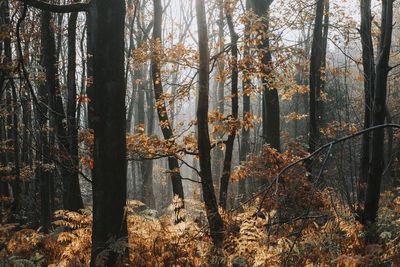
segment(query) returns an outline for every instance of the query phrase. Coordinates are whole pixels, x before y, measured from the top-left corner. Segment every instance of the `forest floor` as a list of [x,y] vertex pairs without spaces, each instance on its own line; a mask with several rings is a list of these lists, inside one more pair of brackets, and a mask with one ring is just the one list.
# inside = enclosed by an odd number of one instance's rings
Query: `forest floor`
[[[185,222],[174,224],[172,210],[160,216],[156,216],[152,210],[135,211],[141,205],[139,201],[130,201],[128,210],[128,240],[118,240],[109,245],[111,250],[122,251],[129,246],[130,266],[379,266],[400,266],[400,188],[393,191],[383,192],[379,219],[373,229],[367,229],[375,233],[375,242],[367,244],[365,240],[367,230],[346,210],[327,208],[322,208],[323,212],[311,214],[284,222],[278,222],[276,211],[264,212],[261,217],[254,206],[245,207],[244,211],[233,214],[222,213],[225,223],[226,236],[223,249],[214,249],[208,232],[201,202],[187,199],[187,213]],[[55,212],[54,230],[50,233],[44,234],[34,229],[23,229],[14,223],[0,226],[0,266],[88,266],[90,258],[91,234],[91,211],[87,209],[78,213],[62,211]],[[330,199],[329,207],[333,207]]]

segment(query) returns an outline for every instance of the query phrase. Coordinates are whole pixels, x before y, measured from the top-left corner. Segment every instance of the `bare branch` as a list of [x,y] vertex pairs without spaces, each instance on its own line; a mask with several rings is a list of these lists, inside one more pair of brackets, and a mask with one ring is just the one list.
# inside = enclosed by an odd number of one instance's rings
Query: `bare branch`
[[88,11],[90,6],[91,2],[71,3],[72,4],[60,5],[52,4],[39,0],[17,0],[19,1],[30,6],[41,10],[53,12],[58,13],[65,13],[80,12],[84,12]]

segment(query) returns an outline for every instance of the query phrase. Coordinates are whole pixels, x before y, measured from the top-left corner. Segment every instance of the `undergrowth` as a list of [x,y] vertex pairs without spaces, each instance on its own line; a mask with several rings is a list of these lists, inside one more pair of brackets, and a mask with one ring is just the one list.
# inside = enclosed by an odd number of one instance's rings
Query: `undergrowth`
[[[245,212],[234,214],[224,214],[226,237],[223,249],[214,249],[205,226],[189,218],[184,222],[174,225],[169,214],[156,218],[150,218],[131,212],[128,218],[129,242],[129,257],[131,266],[283,266],[377,266],[385,263],[400,266],[400,197],[396,196],[399,192],[385,192],[382,196],[381,214],[375,228],[378,238],[374,244],[365,244],[365,229],[346,211],[331,210],[323,217],[294,220],[289,223],[276,223],[276,211],[265,212],[259,216],[255,207],[248,207]],[[3,225],[0,229],[1,243],[0,262],[13,266],[88,266],[90,258],[91,234],[91,216],[89,211],[85,210],[79,213],[62,211],[56,212],[55,231],[46,235],[31,229],[18,229],[18,225]]]
[[[289,172],[282,176],[276,187],[233,212],[221,212],[225,227],[225,241],[222,248],[213,248],[204,211],[204,206],[201,202],[191,199],[185,201],[186,221],[174,225],[173,208],[158,217],[150,212],[139,211],[144,204],[138,201],[129,201],[127,205],[128,241],[113,245],[116,250],[126,245],[129,251],[129,266],[400,266],[400,188],[385,192],[381,194],[379,218],[374,226],[366,228],[359,223],[354,215],[340,200],[331,187],[317,188],[307,179],[305,168],[301,167],[295,172]],[[33,229],[22,229],[18,224],[8,224],[0,226],[0,265],[11,266],[88,266],[90,262],[92,211],[88,209],[78,212],[56,211],[52,232],[47,235]],[[274,177],[287,165],[299,158],[293,150],[286,154],[280,154],[266,147],[267,157],[252,157],[241,168],[235,175],[241,179],[248,175],[265,177],[264,169],[268,167],[269,177]],[[374,242],[365,242],[367,234],[373,232],[375,237]],[[271,178],[270,183],[277,181]]]

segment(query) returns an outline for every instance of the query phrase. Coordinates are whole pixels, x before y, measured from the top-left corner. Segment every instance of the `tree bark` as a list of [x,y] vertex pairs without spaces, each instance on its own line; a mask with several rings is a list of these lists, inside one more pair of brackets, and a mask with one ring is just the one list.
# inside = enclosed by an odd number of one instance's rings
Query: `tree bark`
[[[393,19],[393,0],[383,0],[382,5],[381,41],[380,47],[380,51],[375,70],[376,74],[374,95],[373,104],[373,126],[381,125],[385,123],[386,109],[387,90],[388,74],[390,69],[389,64],[390,51],[392,39]],[[379,129],[373,132],[372,141],[372,154],[370,170],[368,177],[367,186],[366,199],[364,205],[364,212],[363,223],[374,223],[377,216],[379,206],[380,190],[384,165],[384,129]]]
[[324,103],[322,94],[324,93],[326,84],[326,67],[327,59],[326,61],[327,53],[327,48],[329,29],[330,13],[329,15],[330,9],[330,0],[324,0],[324,14],[322,34],[322,56],[321,61],[322,59],[321,68],[321,83],[319,92],[317,92],[318,102],[318,124],[320,128],[324,127],[327,120],[325,113]]
[[[243,91],[243,113],[242,117],[244,122],[246,120],[247,116],[251,115],[251,97],[250,99],[251,82],[248,80],[244,79],[242,83]],[[241,162],[246,161],[250,148],[250,128],[243,126],[242,128],[241,143],[240,148],[239,159]],[[249,21],[245,26],[245,33],[244,37],[245,41],[243,55],[243,57],[246,63],[246,67],[245,71],[250,68],[249,64],[250,60],[249,47],[245,42],[250,39],[250,35],[248,33],[250,29]],[[246,180],[242,179],[239,182],[239,192],[238,190],[239,197],[239,201],[243,200],[247,196],[246,184]],[[246,10],[249,11],[250,7],[250,0],[246,0]]]
[[[161,0],[154,0],[154,15],[153,42],[152,63],[151,61],[152,77],[154,90],[158,116],[162,132],[165,140],[170,141],[172,146],[176,142],[172,139],[174,138],[172,127],[169,120],[165,101],[163,98],[163,90],[161,76],[161,62],[160,64],[161,55],[160,51],[162,42],[161,38],[162,26],[162,9]],[[168,162],[169,170],[171,174],[172,186],[174,196],[177,196],[184,201],[184,193],[178,160],[174,157],[169,157]],[[181,219],[180,218],[176,218],[178,223]],[[179,213],[177,209],[175,213]]]
[[[142,162],[142,169],[143,181],[145,185],[146,191],[146,198],[150,205],[148,206],[151,208],[156,208],[154,192],[153,187],[153,170],[154,160],[146,160]],[[147,134],[151,137],[154,133],[154,100],[153,102],[154,97],[150,87],[151,87],[150,83],[146,82],[147,88],[146,92],[147,112]]]
[[199,60],[200,60],[199,73],[199,83],[198,104],[197,113],[198,135],[198,149],[200,165],[200,173],[203,192],[203,196],[206,208],[206,212],[212,238],[215,246],[222,247],[224,235],[224,225],[222,219],[219,213],[214,189],[211,168],[211,158],[210,154],[211,148],[208,123],[209,93],[209,52],[207,26],[204,0],[196,0],[196,9],[198,32]]
[[[53,189],[51,186],[52,172],[49,166],[51,163],[50,159],[49,138],[47,129],[48,125],[47,117],[48,113],[46,109],[45,110],[42,105],[37,108],[39,130],[39,150],[38,157],[40,164],[38,172],[40,183],[41,207],[41,223],[44,233],[48,231],[50,227],[52,210],[51,207],[51,192]],[[51,14],[47,11],[42,11],[41,18],[41,65],[45,68],[46,79],[45,83],[39,86],[39,98],[42,103],[51,107],[50,92],[54,90],[55,84],[55,76],[54,69],[55,71],[54,47],[54,35],[51,41]]]
[[311,50],[310,67],[310,99],[309,110],[310,120],[309,143],[309,152],[314,152],[319,141],[319,123],[321,114],[319,110],[320,102],[321,76],[321,70],[323,59],[323,41],[322,30],[323,22],[324,4],[324,0],[317,0],[316,5],[316,9],[314,26],[312,46]]
[[[280,151],[280,115],[279,98],[277,89],[273,87],[271,83],[272,75],[272,56],[270,50],[270,40],[267,34],[259,45],[259,49],[261,54],[262,71],[263,73],[262,82],[263,86],[262,103],[262,119],[263,117],[262,130],[263,142],[270,145],[273,148]],[[256,14],[262,19],[263,25],[262,33],[265,34],[269,32],[269,8],[273,1],[273,0],[264,1],[262,0],[253,0],[253,8]]]
[[[109,246],[122,238],[127,238],[126,218],[124,210],[126,202],[126,134],[125,101],[126,89],[124,75],[124,40],[125,2],[121,0],[98,0],[91,4],[90,13],[90,27],[93,56],[93,68],[92,109],[89,116],[90,123],[94,130],[94,151],[93,188],[93,211],[92,244],[91,266],[114,266],[119,256]],[[100,261],[105,255],[107,259],[105,263]]]
[[[374,97],[375,72],[374,49],[372,40],[371,23],[372,19],[371,10],[371,0],[362,0],[360,4],[361,16],[361,25],[360,30],[362,49],[362,57],[364,81],[364,129],[370,128],[371,124],[372,100]],[[371,157],[370,148],[371,134],[364,134],[362,137],[362,146],[360,166],[360,181],[358,196],[359,201],[364,201],[365,197],[365,189],[370,166],[370,155]]]
[[[83,204],[80,191],[79,182],[79,178],[77,173],[79,166],[77,160],[72,153],[77,153],[77,134],[75,131],[76,144],[75,151],[71,151],[71,147],[67,135],[67,129],[64,120],[66,119],[61,95],[60,88],[57,65],[55,38],[51,23],[51,13],[45,15],[42,31],[43,66],[45,70],[47,87],[49,94],[50,120],[50,126],[55,128],[55,134],[57,138],[59,149],[61,153],[59,157],[63,188],[63,209],[76,211],[83,208]],[[69,66],[68,92],[74,97],[73,102],[73,106],[76,102],[76,86],[74,68],[75,60],[75,48],[71,48],[71,40],[69,40],[69,56],[73,57],[68,59]],[[74,114],[68,113],[67,125],[72,127],[72,120],[74,120],[76,129],[76,116],[75,112],[76,108],[72,108]],[[70,113],[71,101],[69,98],[68,108]],[[54,138],[50,138],[50,144],[54,145]],[[74,96],[72,91],[75,91]],[[73,45],[75,46],[75,41]]]
[[[12,211],[14,216],[17,218],[20,211],[21,200],[20,168],[19,149],[18,112],[17,98],[15,84],[12,75],[12,49],[10,36],[6,36],[3,40],[4,57],[2,62],[5,70],[2,74],[0,85],[0,89],[5,91],[6,97],[7,123],[8,130],[7,131],[7,139],[12,140],[13,150],[8,154],[9,156],[8,162],[13,166],[12,171],[8,174],[14,178],[11,183],[13,195]],[[0,12],[0,17],[4,19],[0,25],[11,29],[10,18],[10,9],[8,0],[3,2]]]
[[68,97],[67,102],[67,131],[68,135],[66,140],[68,144],[69,163],[67,167],[66,174],[67,175],[64,190],[68,191],[69,193],[65,195],[64,204],[64,209],[75,211],[84,208],[80,190],[79,177],[78,171],[79,167],[78,133],[77,113],[76,106],[77,93],[76,86],[76,41],[77,19],[78,13],[71,13],[68,22],[68,59],[67,82]]
[[[225,111],[225,79],[224,75],[225,63],[224,55],[225,57],[224,48],[225,43],[224,40],[224,5],[223,0],[217,0],[218,8],[218,17],[217,21],[218,31],[218,38],[217,45],[219,49],[218,53],[221,53],[217,61],[217,72],[215,80],[215,90],[216,108],[219,113],[223,115]],[[212,151],[212,172],[214,175],[214,183],[216,192],[220,191],[218,178],[220,178],[222,174],[222,163],[223,163],[222,159],[224,155],[222,149],[217,145]],[[216,137],[219,142],[222,137],[222,133],[217,131]],[[220,124],[223,122],[218,122],[216,123]]]
[[223,209],[227,209],[227,198],[229,182],[231,174],[232,157],[233,153],[234,143],[236,137],[238,117],[238,111],[239,107],[238,100],[238,58],[238,47],[237,43],[239,38],[235,30],[233,22],[232,15],[229,11],[226,11],[226,18],[229,29],[231,41],[231,97],[232,113],[229,120],[232,120],[231,130],[227,139],[226,144],[225,155],[223,167],[223,171],[221,179],[219,204]]

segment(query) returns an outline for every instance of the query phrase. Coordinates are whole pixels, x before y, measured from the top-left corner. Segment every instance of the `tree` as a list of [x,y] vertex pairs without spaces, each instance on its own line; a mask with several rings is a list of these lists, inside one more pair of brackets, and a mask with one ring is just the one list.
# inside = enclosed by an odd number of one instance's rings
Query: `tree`
[[[373,126],[385,124],[386,110],[388,74],[390,70],[389,63],[392,39],[393,19],[393,0],[383,0],[382,3],[381,26],[381,30],[379,50],[379,54],[375,68],[374,93],[372,114]],[[364,205],[364,215],[363,219],[364,223],[374,223],[377,216],[379,206],[380,190],[382,179],[382,175],[384,167],[384,129],[378,129],[373,132],[371,153],[372,153],[370,170],[368,176],[366,197]]]
[[[371,0],[363,0],[360,2],[361,18],[361,25],[360,30],[362,49],[362,58],[364,78],[364,129],[371,127],[371,113],[372,101],[374,98],[375,74],[374,49],[372,40],[371,23],[372,19],[371,10]],[[365,191],[364,187],[367,181],[370,164],[370,146],[371,134],[364,134],[362,138],[362,146],[360,168],[360,184],[359,200],[364,200],[365,195]]]
[[198,33],[199,61],[200,61],[199,74],[197,120],[198,130],[198,149],[200,165],[200,174],[204,200],[206,208],[207,217],[213,242],[217,247],[221,247],[223,242],[223,235],[224,225],[221,217],[219,213],[213,183],[211,169],[211,158],[210,154],[211,148],[208,123],[209,93],[209,55],[208,38],[206,16],[204,0],[196,0],[196,10]]
[[52,208],[50,204],[51,198],[51,191],[55,189],[51,187],[51,169],[45,166],[52,162],[49,159],[50,154],[48,133],[47,128],[47,117],[49,113],[44,107],[50,103],[50,91],[55,90],[51,88],[56,86],[56,77],[54,63],[55,65],[54,50],[54,37],[51,30],[51,13],[48,11],[42,11],[41,18],[41,63],[45,70],[46,78],[45,82],[39,86],[39,90],[38,94],[40,100],[44,105],[37,106],[37,120],[40,131],[37,139],[39,142],[39,153],[37,153],[37,158],[41,165],[38,169],[37,174],[39,176],[40,186],[41,220],[41,224],[45,233],[50,229]]
[[[152,75],[153,84],[158,116],[162,133],[163,133],[164,139],[170,141],[172,146],[174,143],[174,136],[171,124],[169,120],[165,102],[163,98],[163,91],[161,73],[161,55],[160,51],[162,43],[161,34],[162,36],[162,12],[163,14],[161,0],[154,0],[154,15],[153,42],[153,47],[151,63]],[[184,193],[178,160],[174,157],[168,157],[168,164],[171,176],[173,192],[174,196],[178,196],[182,200],[184,200]],[[182,219],[177,214],[176,222],[178,222]]]
[[[214,88],[215,108],[219,114],[223,115],[225,110],[225,55],[224,51],[225,47],[224,25],[225,27],[224,19],[225,21],[224,12],[224,5],[225,5],[223,0],[216,1],[216,5],[218,5],[218,14],[217,23],[218,31],[217,38],[218,36],[217,42],[218,52],[220,55],[217,60],[216,71],[214,83]],[[212,172],[214,175],[214,179],[213,177],[216,192],[220,191],[218,178],[220,178],[223,172],[222,168],[223,164],[222,157],[223,159],[224,154],[220,146],[216,146],[212,151]],[[222,133],[217,131],[216,136],[217,140],[222,139]],[[221,124],[221,121],[216,123]]]
[[64,209],[76,211],[84,207],[81,195],[79,181],[79,161],[78,138],[78,128],[76,104],[77,95],[76,84],[76,38],[77,22],[78,12],[70,13],[68,24],[68,59],[67,82],[68,99],[67,100],[67,125],[66,129],[67,137],[66,144],[68,145],[67,150],[69,162],[66,167],[66,175],[67,175],[64,189],[67,193],[64,198]]
[[219,204],[224,209],[226,209],[227,203],[228,186],[231,174],[232,157],[233,153],[234,143],[236,137],[238,118],[238,111],[239,107],[238,98],[238,79],[239,75],[238,68],[238,47],[237,43],[239,38],[235,30],[233,22],[232,13],[232,7],[228,7],[226,11],[226,18],[229,29],[231,41],[231,97],[231,106],[232,112],[229,118],[229,124],[230,130],[226,144],[225,155],[221,180]]
[[263,76],[262,77],[263,90],[262,99],[262,111],[263,123],[262,128],[263,134],[262,134],[264,143],[268,144],[275,149],[280,150],[280,117],[279,98],[277,89],[272,84],[272,56],[270,50],[270,40],[268,36],[269,26],[269,10],[273,0],[252,0],[253,9],[256,14],[262,21],[262,28],[259,33],[262,37],[262,41],[259,46]]
[[[68,89],[67,118],[66,118],[60,90],[60,86],[58,74],[58,67],[56,57],[56,46],[54,34],[51,24],[51,13],[48,11],[43,11],[42,24],[42,64],[44,68],[46,76],[46,89],[49,99],[50,127],[54,128],[58,143],[59,150],[62,154],[59,159],[61,170],[63,186],[63,209],[75,211],[83,208],[83,203],[80,191],[79,178],[78,171],[79,167],[77,130],[76,115],[76,83],[75,79],[76,59],[76,13],[71,14],[68,32],[69,36],[68,44],[69,48],[68,55],[68,76],[67,85]],[[51,137],[49,145],[56,146]]]
[[323,60],[323,30],[324,0],[317,0],[316,5],[315,18],[310,63],[310,85],[309,83],[310,91],[309,90],[310,97],[309,110],[310,120],[309,145],[309,151],[311,152],[315,151],[319,138],[319,123],[321,115],[320,113],[321,89],[321,71]]
[[109,249],[110,242],[114,242],[127,236],[126,229],[126,219],[124,209],[126,202],[126,141],[125,100],[126,90],[124,78],[124,42],[125,2],[121,0],[96,0],[91,6],[90,10],[91,14],[90,23],[93,41],[93,100],[93,109],[89,119],[94,130],[94,158],[93,181],[93,219],[92,242],[92,257],[91,265],[95,267],[98,254],[108,254],[107,266],[113,266],[117,256],[115,252]]
[[[16,90],[15,82],[12,78],[12,70],[13,66],[12,61],[12,54],[11,37],[7,34],[2,41],[2,45],[0,49],[0,54],[4,55],[1,63],[3,66],[3,72],[0,78],[0,88],[5,96],[4,102],[7,110],[7,118],[4,126],[4,132],[2,137],[8,137],[3,140],[12,140],[12,150],[3,156],[3,163],[5,167],[7,162],[13,168],[8,175],[13,178],[10,182],[13,194],[12,211],[13,215],[17,218],[21,208],[21,195],[20,172],[19,147],[18,114],[18,110]],[[0,5],[0,18],[2,18],[2,22],[0,25],[8,29],[11,29],[10,16],[10,8],[8,0]],[[8,187],[8,183],[1,178],[0,185],[0,195],[9,196]],[[3,175],[7,176],[6,173]]]
[[[242,120],[246,121],[251,114],[251,100],[250,96],[251,82],[247,79],[242,79],[243,97],[243,102]],[[243,125],[242,129],[240,150],[239,155],[239,159],[241,162],[245,161],[249,152],[250,144],[250,129],[247,125]],[[250,68],[250,63],[249,47],[247,43],[250,38],[249,31],[250,26],[248,21],[245,25],[244,46],[243,56],[245,63],[245,68],[246,68],[244,73],[246,74],[246,70]],[[238,192],[240,200],[246,195],[246,180],[242,179],[239,182],[239,190]],[[246,11],[250,11],[250,0],[246,0]]]

